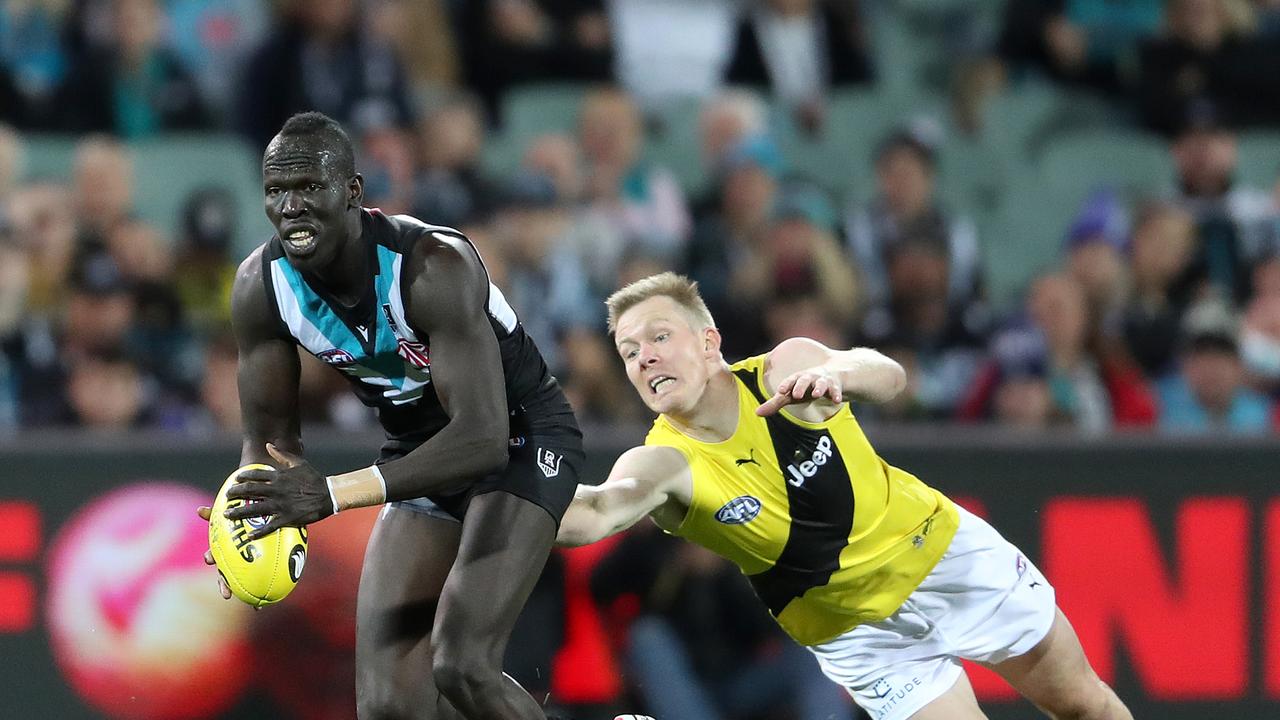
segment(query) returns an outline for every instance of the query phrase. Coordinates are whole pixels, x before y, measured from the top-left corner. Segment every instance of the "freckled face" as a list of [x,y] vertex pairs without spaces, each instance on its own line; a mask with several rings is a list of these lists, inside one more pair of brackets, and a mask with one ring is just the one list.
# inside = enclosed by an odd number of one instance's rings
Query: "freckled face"
[[705,334],[693,328],[687,313],[678,303],[665,296],[656,296],[639,303],[626,311],[619,317],[615,339],[616,348],[624,363],[628,378],[647,406],[656,413],[688,414],[701,398],[710,377]]

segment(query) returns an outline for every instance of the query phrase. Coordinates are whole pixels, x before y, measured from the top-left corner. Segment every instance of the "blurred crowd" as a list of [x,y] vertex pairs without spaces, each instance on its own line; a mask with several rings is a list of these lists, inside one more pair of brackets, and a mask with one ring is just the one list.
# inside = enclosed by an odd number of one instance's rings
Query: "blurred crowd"
[[[240,256],[231,197],[213,188],[186,197],[170,234],[139,219],[135,167],[137,142],[182,132],[234,134],[257,153],[290,113],[315,108],[340,119],[357,142],[369,205],[460,228],[472,239],[587,421],[643,422],[647,415],[626,384],[603,326],[602,298],[620,285],[658,270],[676,268],[698,280],[734,360],[800,334],[837,346],[871,344],[909,368],[909,388],[895,403],[858,411],[871,422],[994,422],[1021,428],[1068,427],[1099,434],[1117,428],[1275,433],[1280,419],[1280,183],[1253,187],[1237,180],[1238,132],[1280,130],[1280,4],[1274,0],[982,0],[859,2],[852,0],[9,0],[0,14],[0,427],[154,428],[188,434],[237,429],[236,356],[226,297]],[[980,132],[989,98],[1036,82],[1087,94],[1110,108],[1109,121],[1159,136],[1176,171],[1166,193],[1139,198],[1100,184],[1061,232],[1057,263],[1034,271],[1018,299],[992,298],[986,276],[1003,242],[939,192],[938,118],[905,117],[860,154],[868,193],[844,196],[793,161],[777,139],[782,123],[816,139],[832,134],[831,99],[850,89],[901,88],[906,66],[920,95],[943,99],[951,133]],[[566,130],[524,136],[500,172],[485,154],[509,134],[503,107],[510,95],[549,83],[581,89]],[[321,364],[303,368],[303,418],[346,428],[372,427],[373,419]],[[708,182],[691,184],[645,149],[671,120],[664,107],[696,102],[694,163]],[[77,139],[70,177],[35,177],[23,172],[25,145],[52,132]],[[903,37],[883,28],[905,28],[942,51],[943,62],[907,62]]]

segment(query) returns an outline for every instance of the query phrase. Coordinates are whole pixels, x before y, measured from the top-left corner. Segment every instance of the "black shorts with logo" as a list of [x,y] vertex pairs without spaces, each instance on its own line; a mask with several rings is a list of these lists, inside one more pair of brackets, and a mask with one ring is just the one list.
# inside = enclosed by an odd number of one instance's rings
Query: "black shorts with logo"
[[[552,413],[538,412],[536,421],[530,422],[529,413],[522,408],[513,412],[510,419],[509,462],[503,471],[486,476],[454,491],[391,503],[396,506],[440,518],[462,521],[472,498],[494,491],[505,492],[529,501],[545,509],[558,525],[574,496],[585,457],[581,432],[567,403],[562,411]],[[389,439],[380,454],[379,464],[399,459],[427,439]]]

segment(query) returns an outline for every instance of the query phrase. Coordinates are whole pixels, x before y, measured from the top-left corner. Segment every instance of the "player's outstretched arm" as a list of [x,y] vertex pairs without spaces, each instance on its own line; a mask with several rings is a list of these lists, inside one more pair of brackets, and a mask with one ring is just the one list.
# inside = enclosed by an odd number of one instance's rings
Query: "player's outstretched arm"
[[774,388],[772,396],[757,409],[759,415],[769,415],[788,405],[805,405],[821,419],[828,417],[845,401],[852,400],[880,403],[889,401],[903,390],[906,380],[905,371],[897,362],[871,348],[854,348],[847,350],[834,350],[809,338],[792,338],[782,342],[771,351],[767,359],[765,381],[768,387]]
[[557,536],[557,544],[563,546],[578,546],[590,544],[631,527],[647,515],[652,515],[659,524],[672,529],[679,524],[692,493],[692,477],[687,461],[678,451],[667,447],[647,446],[630,449],[618,459],[605,482],[599,486],[579,485],[574,498],[562,520]]

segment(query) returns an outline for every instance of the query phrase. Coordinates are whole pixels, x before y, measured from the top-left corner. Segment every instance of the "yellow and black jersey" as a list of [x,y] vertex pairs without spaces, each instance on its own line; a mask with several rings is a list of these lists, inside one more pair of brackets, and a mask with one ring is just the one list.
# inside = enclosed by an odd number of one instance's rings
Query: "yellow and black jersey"
[[693,481],[691,505],[674,534],[695,542],[738,564],[780,625],[798,642],[807,646],[826,642],[862,623],[878,621],[892,614],[929,573],[947,549],[960,520],[954,503],[910,474],[885,463],[872,448],[847,404],[824,423],[808,423],[781,412],[764,418],[754,412],[766,399],[763,355],[745,359],[730,368],[738,381],[739,407],[738,427],[728,441],[705,443],[682,434],[664,415],[657,418],[645,444],[679,449],[690,465]]

